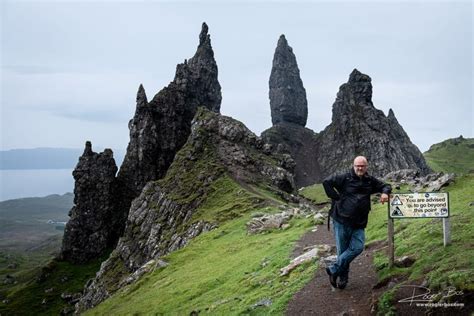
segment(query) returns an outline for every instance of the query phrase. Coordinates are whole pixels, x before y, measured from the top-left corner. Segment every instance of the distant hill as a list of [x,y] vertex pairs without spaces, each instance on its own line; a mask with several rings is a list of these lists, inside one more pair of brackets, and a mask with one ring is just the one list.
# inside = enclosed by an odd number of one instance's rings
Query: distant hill
[[[83,149],[57,148],[37,148],[33,149],[16,149],[5,151],[0,151],[0,170],[32,169],[73,169],[77,163],[79,156],[83,154]],[[114,157],[117,165],[119,168],[124,156],[124,151],[118,150],[114,152]]]
[[428,164],[434,171],[453,172],[459,174],[464,174],[474,170],[474,138],[466,138],[461,137],[449,139],[431,146],[428,151],[423,154]]
[[10,200],[0,202],[0,251],[9,250],[22,250],[37,246],[50,237],[59,235],[62,236],[65,223],[69,219],[68,213],[72,206],[74,197],[72,193],[67,193],[63,195],[51,195],[40,198],[26,198]]

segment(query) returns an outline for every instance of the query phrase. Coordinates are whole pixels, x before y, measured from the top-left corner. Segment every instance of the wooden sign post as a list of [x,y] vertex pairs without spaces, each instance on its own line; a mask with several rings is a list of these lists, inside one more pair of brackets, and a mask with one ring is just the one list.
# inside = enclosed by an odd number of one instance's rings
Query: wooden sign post
[[389,267],[393,267],[394,263],[394,219],[411,218],[442,218],[443,222],[443,243],[445,247],[450,244],[451,240],[449,216],[449,193],[429,192],[425,193],[399,193],[390,195],[388,207],[388,236],[389,258]]

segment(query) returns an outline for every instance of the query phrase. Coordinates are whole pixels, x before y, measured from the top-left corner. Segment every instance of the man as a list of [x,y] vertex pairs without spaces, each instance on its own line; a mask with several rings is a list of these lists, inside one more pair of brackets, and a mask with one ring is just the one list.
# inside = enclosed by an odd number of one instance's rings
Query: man
[[364,250],[365,234],[364,230],[367,225],[368,216],[371,206],[370,195],[374,193],[382,193],[380,200],[382,204],[388,201],[391,190],[391,186],[380,181],[367,173],[368,165],[367,159],[362,156],[358,156],[354,160],[352,169],[346,173],[334,175],[324,180],[323,185],[326,193],[332,200],[332,204],[330,214],[333,223],[337,252],[337,261],[332,265],[326,268],[331,285],[336,288],[343,289],[347,286],[349,271],[349,264]]

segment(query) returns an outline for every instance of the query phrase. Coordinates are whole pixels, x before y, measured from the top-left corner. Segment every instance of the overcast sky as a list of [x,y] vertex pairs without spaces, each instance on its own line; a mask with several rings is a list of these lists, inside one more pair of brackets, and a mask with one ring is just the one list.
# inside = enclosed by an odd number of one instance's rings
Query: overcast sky
[[326,2],[259,2],[239,1],[223,4],[219,1],[168,2],[154,1],[60,1],[40,2],[39,1],[1,1],[1,151],[16,148],[52,147],[82,148],[86,140],[90,140],[95,148],[125,149],[129,140],[128,121],[134,115],[136,92],[142,82],[149,100],[173,79],[176,65],[195,54],[202,21],[207,22],[218,67],[223,98],[220,112],[243,122],[257,135],[271,126],[268,87],[273,55],[280,33],[285,35],[296,56],[307,95],[309,116],[307,127],[318,133],[331,122],[331,109],[340,85],[347,82],[350,72],[355,68],[372,77],[374,106],[386,113],[392,107],[399,122],[421,151],[426,151],[431,144],[456,136],[473,137],[474,114],[472,94],[473,80],[473,7],[471,1],[445,2],[346,1]]

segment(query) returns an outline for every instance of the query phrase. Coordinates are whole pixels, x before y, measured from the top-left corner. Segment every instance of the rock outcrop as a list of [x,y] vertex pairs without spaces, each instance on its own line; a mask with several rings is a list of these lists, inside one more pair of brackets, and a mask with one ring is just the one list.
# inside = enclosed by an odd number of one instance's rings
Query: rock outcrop
[[199,218],[200,208],[209,197],[221,181],[230,181],[252,191],[252,185],[263,185],[283,194],[294,193],[295,187],[291,171],[292,164],[288,157],[272,153],[264,154],[262,141],[251,132],[240,122],[205,109],[201,108],[196,115],[188,141],[178,153],[164,178],[158,181],[148,183],[143,189],[139,197],[133,201],[128,217],[124,235],[107,261],[103,263],[96,277],[88,286],[77,310],[82,311],[96,305],[117,290],[123,282],[127,282],[132,274],[152,260],[157,260],[162,256],[183,247],[193,238],[204,232],[212,229],[219,224],[217,218],[211,221]]
[[449,173],[437,172],[428,174],[424,176],[421,176],[419,170],[409,169],[403,169],[388,173],[383,180],[392,182],[394,187],[399,189],[401,185],[406,184],[412,186],[411,191],[416,192],[436,192],[449,185],[455,180],[455,173]]
[[306,92],[301,79],[299,70],[295,56],[284,35],[281,34],[274,54],[273,63],[269,84],[269,93],[272,121],[273,125],[283,122],[296,124],[304,127],[306,125],[308,112],[307,105]]
[[74,197],[74,205],[69,214],[70,218],[65,228],[60,258],[75,263],[84,263],[103,254],[106,249],[111,249],[115,244],[119,236],[117,232],[122,223],[118,222],[121,218],[115,213],[116,181],[115,176],[117,169],[111,149],[105,149],[103,153],[96,153],[92,151],[92,144],[86,141],[85,150],[72,174],[75,180]]
[[295,163],[294,173],[295,183],[297,187],[301,187],[313,184],[321,177],[321,170],[317,158],[319,154],[319,150],[317,140],[318,135],[309,129],[292,123],[280,123],[262,132],[262,138],[269,148],[269,150],[274,150],[281,153],[285,153],[291,156]]
[[359,155],[366,156],[369,162],[369,172],[376,176],[383,176],[389,172],[401,169],[418,169],[423,175],[430,171],[419,149],[414,145],[398,122],[391,109],[386,117],[383,112],[375,108],[372,102],[372,86],[370,77],[354,69],[350,75],[349,81],[341,86],[333,106],[332,123],[318,135],[319,151],[324,154],[318,156],[318,161],[324,177],[336,172],[347,170],[351,165],[354,158]]

